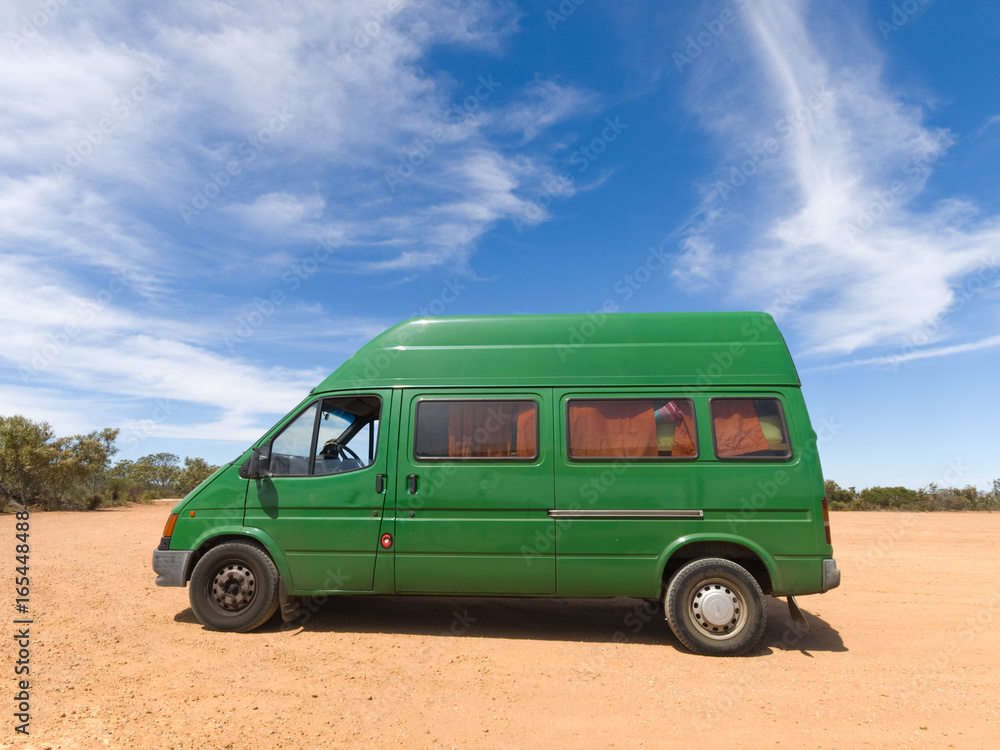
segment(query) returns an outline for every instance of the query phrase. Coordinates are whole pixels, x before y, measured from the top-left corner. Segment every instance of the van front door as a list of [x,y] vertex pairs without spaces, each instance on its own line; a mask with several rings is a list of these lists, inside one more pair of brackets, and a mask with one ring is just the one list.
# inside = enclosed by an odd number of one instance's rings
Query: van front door
[[554,520],[547,513],[554,508],[554,487],[550,390],[492,391],[409,391],[404,393],[396,485],[396,591],[418,593],[505,594],[555,594]]
[[318,398],[298,413],[269,443],[270,453],[268,468],[270,476],[250,481],[244,519],[245,526],[259,528],[273,538],[284,554],[291,574],[289,588],[301,593],[328,591],[372,591],[383,503],[388,449],[388,430],[380,428],[382,417],[389,409],[389,391]]

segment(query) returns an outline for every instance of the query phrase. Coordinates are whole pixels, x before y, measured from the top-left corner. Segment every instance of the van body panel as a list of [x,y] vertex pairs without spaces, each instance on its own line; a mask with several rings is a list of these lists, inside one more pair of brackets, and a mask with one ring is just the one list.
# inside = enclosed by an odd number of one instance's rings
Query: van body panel
[[658,557],[649,555],[617,556],[562,555],[558,555],[558,596],[569,598],[633,597],[644,598],[658,598],[661,594],[661,582],[655,575]]
[[778,554],[775,558],[774,588],[773,592],[774,596],[789,595],[802,595],[823,593],[823,559],[812,556],[797,557]]
[[247,491],[247,481],[239,477],[239,464],[229,464],[213,474],[211,480],[203,483],[173,508],[172,512],[183,514],[176,525],[170,540],[170,549],[197,550],[209,539],[222,533],[230,533],[234,528],[239,534],[243,520],[243,506]]

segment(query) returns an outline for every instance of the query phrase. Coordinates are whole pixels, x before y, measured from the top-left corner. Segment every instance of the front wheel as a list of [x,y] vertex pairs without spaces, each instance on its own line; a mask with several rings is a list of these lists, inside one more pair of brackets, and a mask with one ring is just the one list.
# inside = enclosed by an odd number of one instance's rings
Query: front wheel
[[211,549],[197,562],[191,577],[189,596],[192,609],[198,620],[209,629],[233,632],[248,632],[263,624],[273,615],[277,608],[279,575],[273,562],[267,554],[257,546],[244,542],[227,542]]
[[670,581],[664,599],[665,613],[671,628],[684,645],[696,653],[707,655],[739,655],[753,648],[761,638],[766,625],[766,609],[762,591],[756,580],[741,566],[731,561],[720,558],[705,558],[691,562],[679,570]]

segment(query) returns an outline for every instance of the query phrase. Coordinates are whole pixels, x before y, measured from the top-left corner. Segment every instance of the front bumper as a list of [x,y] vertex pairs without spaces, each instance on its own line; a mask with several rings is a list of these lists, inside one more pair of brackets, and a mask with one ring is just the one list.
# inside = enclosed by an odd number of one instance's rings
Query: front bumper
[[186,587],[187,575],[191,558],[195,552],[188,550],[168,550],[156,549],[153,554],[153,571],[158,574],[155,580],[156,585],[166,587]]
[[835,559],[823,559],[823,574],[822,593],[839,586],[841,582],[841,573],[837,566]]

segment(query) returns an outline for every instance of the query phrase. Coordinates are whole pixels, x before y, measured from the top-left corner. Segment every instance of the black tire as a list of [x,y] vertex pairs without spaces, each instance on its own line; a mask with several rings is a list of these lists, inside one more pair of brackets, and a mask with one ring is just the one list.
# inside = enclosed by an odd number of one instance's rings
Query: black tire
[[267,622],[277,609],[279,576],[273,561],[261,548],[246,542],[227,542],[211,549],[198,561],[191,576],[189,595],[192,610],[199,621],[208,629],[232,632],[248,632]]
[[703,558],[687,564],[674,575],[667,588],[664,601],[665,614],[672,630],[684,645],[694,652],[703,655],[730,656],[743,654],[757,645],[765,629],[767,616],[763,593],[758,583],[746,569],[731,561],[719,558]]

